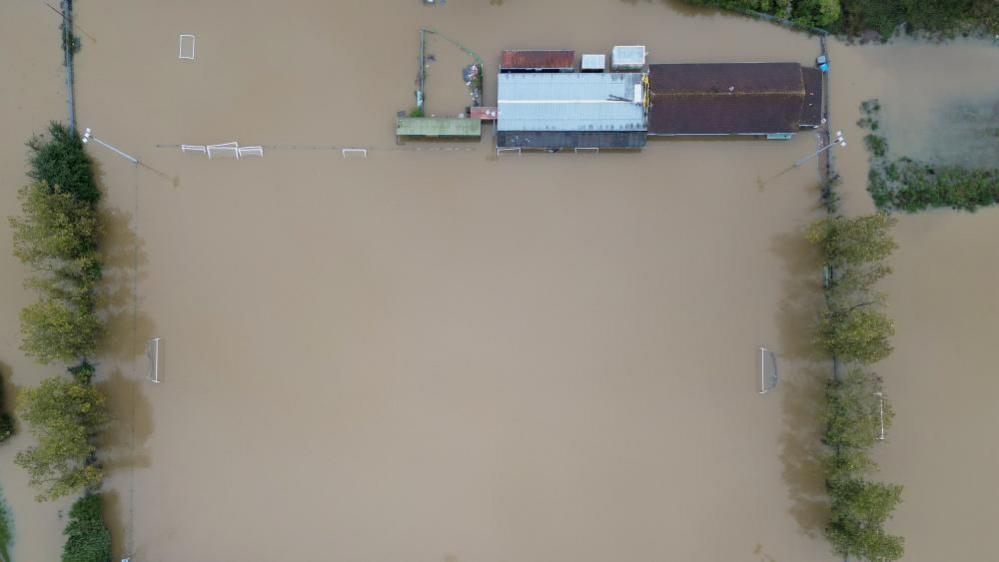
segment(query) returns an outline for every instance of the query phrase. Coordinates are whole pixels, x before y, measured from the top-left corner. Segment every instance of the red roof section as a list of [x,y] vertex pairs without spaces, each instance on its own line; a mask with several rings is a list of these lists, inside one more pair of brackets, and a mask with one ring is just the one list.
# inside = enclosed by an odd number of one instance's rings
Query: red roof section
[[550,69],[573,69],[575,54],[574,50],[503,50],[500,70],[515,69],[533,70]]
[[490,107],[476,106],[470,108],[470,117],[473,119],[479,119],[483,121],[494,121],[497,117],[497,107]]

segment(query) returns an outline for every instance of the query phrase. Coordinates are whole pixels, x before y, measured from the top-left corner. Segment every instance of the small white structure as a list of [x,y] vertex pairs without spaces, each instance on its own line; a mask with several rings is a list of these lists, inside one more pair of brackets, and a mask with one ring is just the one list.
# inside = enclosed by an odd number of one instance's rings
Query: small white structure
[[179,35],[179,59],[184,60],[195,60],[195,43],[196,39],[194,35],[184,34]]
[[606,54],[583,54],[581,60],[581,72],[604,72],[606,68]]
[[645,46],[614,46],[612,52],[612,70],[639,70],[645,67],[646,61],[646,50]]
[[203,154],[207,154],[207,147],[204,145],[186,145],[182,144],[181,146],[182,152],[195,152]]

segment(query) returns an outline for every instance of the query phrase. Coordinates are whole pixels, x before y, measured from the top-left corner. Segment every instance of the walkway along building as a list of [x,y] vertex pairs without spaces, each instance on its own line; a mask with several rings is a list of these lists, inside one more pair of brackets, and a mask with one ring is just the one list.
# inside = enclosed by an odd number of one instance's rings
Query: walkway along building
[[650,100],[648,134],[655,136],[714,135],[750,135],[781,139],[789,138],[802,128],[815,128],[821,124],[822,91],[821,71],[794,63],[722,63],[718,64],[649,64]]

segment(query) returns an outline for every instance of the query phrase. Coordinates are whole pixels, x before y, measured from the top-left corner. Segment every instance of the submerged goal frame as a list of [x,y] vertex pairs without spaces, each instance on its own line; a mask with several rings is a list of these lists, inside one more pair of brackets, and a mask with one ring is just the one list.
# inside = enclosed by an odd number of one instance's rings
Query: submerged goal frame
[[157,337],[147,341],[147,357],[149,360],[149,368],[148,377],[151,382],[156,383],[161,382],[159,377],[160,357],[160,346],[161,338]]
[[[777,386],[779,379],[776,357],[774,352],[765,347],[761,346],[759,349],[760,353],[760,383],[759,394],[765,394]],[[773,370],[768,379],[767,367],[766,363],[769,356],[773,366]]]

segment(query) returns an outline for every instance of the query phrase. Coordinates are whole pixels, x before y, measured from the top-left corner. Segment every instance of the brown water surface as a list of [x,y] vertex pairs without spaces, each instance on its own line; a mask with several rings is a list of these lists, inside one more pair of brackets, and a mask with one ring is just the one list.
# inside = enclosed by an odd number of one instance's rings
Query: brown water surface
[[[813,133],[788,142],[665,140],[637,154],[495,156],[489,135],[473,145],[396,144],[392,134],[395,112],[412,106],[419,26],[429,25],[459,40],[486,60],[486,104],[493,103],[496,62],[502,48],[566,48],[601,53],[614,44],[647,44],[654,62],[814,60],[818,41],[765,24],[647,1],[460,2],[430,9],[419,2],[298,1],[291,4],[145,1],[80,4],[77,22],[97,39],[84,41],[77,65],[79,123],[145,162],[141,168],[94,146],[107,196],[111,339],[100,369],[119,423],[107,440],[109,510],[118,552],[145,561],[237,559],[482,561],[693,560],[832,560],[819,532],[823,514],[817,468],[815,410],[826,367],[812,361],[807,332],[819,304],[817,265],[799,230],[818,215],[815,167],[782,171],[816,146]],[[907,500],[894,525],[910,539],[910,560],[936,560],[963,547],[969,559],[986,559],[993,548],[983,527],[997,518],[995,502],[975,502],[980,527],[968,529],[965,492],[983,488],[999,463],[983,444],[995,419],[986,354],[996,315],[964,316],[960,310],[985,310],[995,275],[994,214],[938,214],[903,221],[890,299],[899,325],[898,352],[882,369],[900,413],[884,450],[885,476],[907,484]],[[46,6],[24,1],[0,7],[3,46],[18,45],[24,56],[2,55],[3,89],[25,109],[3,109],[11,134],[2,141],[3,210],[16,210],[14,188],[24,182],[22,138],[63,112],[57,29]],[[981,77],[964,59],[977,45],[850,47],[834,45],[833,118],[854,140],[859,99],[920,94],[887,87],[913,49],[929,64]],[[0,449],[3,484],[18,522],[17,560],[55,559],[61,537],[56,505],[35,506],[10,458],[26,437]],[[17,310],[30,300],[4,228],[0,360],[16,385],[33,384],[46,373],[17,352]],[[468,97],[456,71],[468,59],[437,40],[427,107],[444,115],[460,111]],[[209,160],[160,146],[234,141],[268,146],[263,160]],[[858,141],[839,154],[851,210],[863,211],[866,157]],[[759,345],[780,353],[782,385],[768,396],[757,395]],[[151,336],[163,337],[162,384],[147,383],[141,345]],[[176,59],[179,33],[197,34],[197,60]],[[940,405],[938,388],[961,375],[963,393]],[[333,147],[368,147],[368,158],[345,160]],[[921,274],[927,250],[950,265]],[[951,496],[954,478],[969,489]]]

